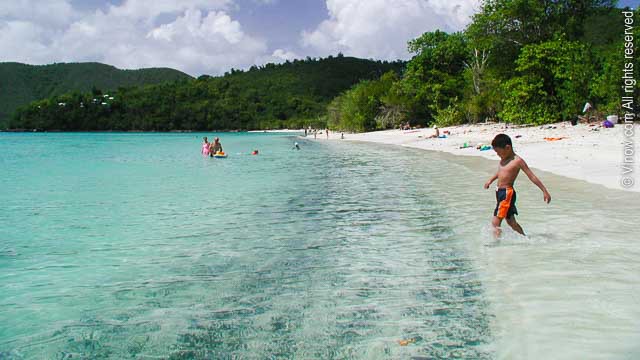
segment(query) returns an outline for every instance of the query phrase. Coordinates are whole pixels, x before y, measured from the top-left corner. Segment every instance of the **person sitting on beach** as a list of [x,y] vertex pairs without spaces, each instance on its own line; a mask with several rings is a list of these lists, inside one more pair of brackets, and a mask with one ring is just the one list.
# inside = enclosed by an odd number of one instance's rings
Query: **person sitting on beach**
[[210,147],[210,156],[212,156],[216,154],[218,152],[222,152],[223,150],[221,143],[219,141],[219,137],[216,137]]
[[440,132],[437,126],[438,125],[433,125],[433,128],[435,132],[434,133],[434,134],[426,138],[439,138],[440,134]]
[[209,155],[210,153],[210,144],[207,137],[203,137],[203,141],[204,141],[202,145],[202,150],[201,150],[203,155]]
[[512,146],[512,142],[509,136],[505,134],[499,134],[492,140],[492,145],[493,149],[501,159],[497,173],[493,176],[483,185],[486,190],[494,180],[498,179],[496,194],[497,203],[492,221],[495,236],[497,237],[502,233],[500,228],[503,218],[517,232],[524,235],[524,231],[515,219],[515,215],[519,215],[515,206],[516,198],[516,194],[513,185],[521,169],[528,177],[543,193],[543,200],[548,203],[551,201],[551,196],[543,184],[538,178],[530,169],[522,158],[514,153]]

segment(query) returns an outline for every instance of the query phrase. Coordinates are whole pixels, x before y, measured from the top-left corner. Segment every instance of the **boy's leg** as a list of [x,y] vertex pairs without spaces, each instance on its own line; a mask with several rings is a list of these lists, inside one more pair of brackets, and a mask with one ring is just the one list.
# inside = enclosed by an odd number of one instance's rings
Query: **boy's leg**
[[523,230],[522,228],[517,222],[514,215],[506,219],[507,222],[512,228],[514,230],[522,235],[525,235]]
[[492,220],[492,224],[494,232],[494,237],[497,238],[501,235],[501,231],[500,227],[501,225],[502,219],[496,216],[494,216]]

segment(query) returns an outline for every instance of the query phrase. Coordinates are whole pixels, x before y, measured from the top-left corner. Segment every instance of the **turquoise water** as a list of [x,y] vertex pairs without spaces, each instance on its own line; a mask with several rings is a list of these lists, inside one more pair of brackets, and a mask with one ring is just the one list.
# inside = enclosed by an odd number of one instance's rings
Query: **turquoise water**
[[[637,240],[637,215],[640,210],[640,194],[613,190],[535,170],[552,194],[552,203],[544,204],[540,191],[522,175],[517,181],[519,220],[529,237],[523,238],[506,229],[503,239],[493,239],[487,226],[495,203],[494,193],[481,187],[495,170],[496,162],[396,147],[337,141],[309,141],[285,134],[220,134],[229,159],[213,159],[200,156],[200,143],[202,134],[0,134],[0,359],[448,359],[640,359],[640,244]],[[292,150],[294,140],[301,144],[302,151]],[[261,155],[248,155],[256,147]]]
[[[275,134],[219,134],[229,159],[211,159],[199,155],[202,134],[0,134],[0,212],[0,359],[137,358],[210,359],[307,359],[494,358],[491,306],[480,277],[489,272],[474,257],[468,234],[461,234],[454,201],[467,202],[461,213],[473,214],[462,189],[445,195],[447,185],[484,173],[425,152],[362,144],[318,143]],[[302,151],[291,150],[294,141],[301,142]],[[491,211],[492,194],[484,204]],[[260,150],[260,156],[248,155],[255,148]]]

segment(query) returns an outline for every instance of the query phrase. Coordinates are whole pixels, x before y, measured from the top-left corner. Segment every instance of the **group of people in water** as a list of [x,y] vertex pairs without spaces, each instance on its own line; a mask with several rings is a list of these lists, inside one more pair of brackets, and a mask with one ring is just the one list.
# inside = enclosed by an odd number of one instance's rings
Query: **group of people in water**
[[[201,152],[203,155],[213,157],[220,157],[218,156],[227,157],[223,150],[219,137],[215,137],[213,143],[209,142],[207,137],[203,137],[203,142]],[[301,150],[300,145],[296,141],[292,149]],[[251,153],[251,155],[259,155],[259,150],[255,149]]]
[[216,154],[220,153],[224,153],[223,150],[222,146],[219,140],[219,137],[215,137],[215,138],[213,143],[209,143],[209,142],[207,137],[203,137],[202,152],[203,155],[207,155],[212,157]]

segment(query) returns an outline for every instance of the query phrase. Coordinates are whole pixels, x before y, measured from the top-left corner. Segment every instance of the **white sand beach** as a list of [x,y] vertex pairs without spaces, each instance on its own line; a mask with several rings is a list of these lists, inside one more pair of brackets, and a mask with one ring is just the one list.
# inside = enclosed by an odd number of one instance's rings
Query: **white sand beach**
[[277,129],[275,130],[253,130],[247,132],[249,133],[303,133],[304,131],[304,129]]
[[[494,136],[500,133],[504,133],[510,136],[514,144],[514,150],[525,159],[531,168],[543,170],[559,175],[582,180],[614,189],[621,189],[640,192],[640,183],[629,187],[623,187],[621,183],[623,176],[623,165],[629,166],[634,170],[628,175],[632,178],[638,177],[639,170],[637,161],[633,164],[624,164],[624,141],[633,139],[625,138],[624,125],[620,123],[613,128],[605,128],[597,124],[579,124],[573,127],[568,121],[551,125],[523,127],[511,126],[505,127],[505,124],[488,124],[466,125],[440,128],[440,135],[446,134],[447,138],[427,138],[435,133],[433,128],[427,128],[403,131],[393,130],[351,134],[344,132],[344,140],[383,143],[468,156],[479,156],[498,161],[498,157],[493,150],[480,151],[476,148],[478,144],[490,145]],[[329,140],[341,139],[341,132],[330,132]],[[327,140],[326,134],[317,134],[317,140]],[[555,138],[560,140],[550,141],[544,138]],[[634,128],[634,133],[639,131],[637,124]],[[465,143],[470,147],[462,148]],[[313,139],[313,135],[307,136]]]

